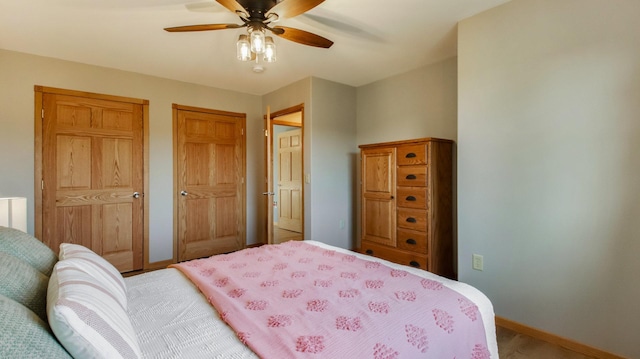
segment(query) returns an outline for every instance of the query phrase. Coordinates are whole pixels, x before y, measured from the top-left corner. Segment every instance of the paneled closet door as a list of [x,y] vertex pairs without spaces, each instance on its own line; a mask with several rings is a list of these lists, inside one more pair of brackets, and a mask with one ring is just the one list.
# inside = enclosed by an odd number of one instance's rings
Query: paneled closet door
[[384,148],[366,149],[361,152],[362,168],[362,239],[390,246],[396,246],[396,184],[395,180],[396,154],[394,147]]
[[234,251],[245,248],[245,164],[244,131],[245,119],[244,115],[219,111],[185,107],[176,105],[174,110],[177,145],[175,153],[176,159],[177,207],[178,261],[182,261]]
[[82,244],[105,258],[122,272],[143,269],[144,216],[143,173],[143,112],[141,104],[92,97],[89,93],[86,97],[55,93],[44,93],[42,99],[43,108],[42,143],[42,241],[57,253],[61,242]]

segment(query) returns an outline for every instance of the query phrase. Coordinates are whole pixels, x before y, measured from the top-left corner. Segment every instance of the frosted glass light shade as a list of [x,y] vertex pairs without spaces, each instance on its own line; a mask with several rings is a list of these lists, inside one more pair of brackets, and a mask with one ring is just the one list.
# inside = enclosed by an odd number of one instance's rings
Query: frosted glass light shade
[[242,61],[247,61],[251,60],[252,55],[251,53],[250,44],[248,40],[248,36],[246,35],[240,35],[238,40],[237,43],[237,58]]
[[263,31],[259,30],[253,30],[250,34],[251,51],[257,54],[263,54],[265,50],[265,36]]
[[272,37],[269,36],[265,38],[265,42],[264,61],[269,62],[275,62],[276,60],[276,47]]

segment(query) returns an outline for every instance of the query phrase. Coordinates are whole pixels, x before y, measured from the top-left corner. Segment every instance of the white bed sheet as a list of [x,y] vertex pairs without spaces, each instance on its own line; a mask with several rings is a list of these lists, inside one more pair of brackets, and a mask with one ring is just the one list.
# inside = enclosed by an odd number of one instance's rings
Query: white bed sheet
[[[258,358],[249,348],[242,344],[232,329],[222,321],[216,311],[192,282],[176,269],[168,268],[125,278],[127,288],[129,315],[133,326],[137,333],[139,342],[144,358],[200,358],[241,359]],[[464,295],[478,306],[483,320],[487,337],[487,345],[492,358],[499,358],[495,330],[493,306],[487,297],[477,289],[466,284],[441,277],[426,271],[397,264],[314,241],[305,242],[324,248],[355,255],[363,259],[379,261],[393,268],[403,269],[421,277],[438,280],[448,287]]]
[[233,330],[221,320],[217,312],[192,282],[177,269],[167,268],[126,278],[129,316],[137,335],[144,358],[187,358],[252,359],[259,358],[247,347],[241,343]]

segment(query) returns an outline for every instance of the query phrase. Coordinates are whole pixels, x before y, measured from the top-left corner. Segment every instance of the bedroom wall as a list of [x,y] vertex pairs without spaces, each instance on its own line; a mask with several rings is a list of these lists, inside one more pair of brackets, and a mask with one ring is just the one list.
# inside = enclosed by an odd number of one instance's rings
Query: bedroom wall
[[346,249],[356,248],[355,231],[355,190],[354,175],[357,170],[355,159],[357,150],[356,141],[356,88],[330,81],[313,77],[312,82],[312,147],[311,170],[312,204],[312,226],[311,239]]
[[[640,358],[637,335],[640,331],[640,283],[637,278],[640,271],[640,191],[638,186],[640,175],[640,120],[640,24],[637,20],[640,4],[637,0],[515,0],[459,23],[458,83],[459,101],[458,141],[459,277],[483,290],[493,301],[497,315],[598,348],[631,358]],[[471,270],[471,253],[484,255],[484,272]]]
[[[311,103],[311,77],[300,80],[267,94],[262,97],[262,110],[264,115],[266,115],[266,109],[268,105],[271,112],[275,112],[299,105],[304,103],[303,134],[303,171],[307,176],[311,171],[310,162],[311,164],[311,126],[312,122]],[[303,189],[305,198],[304,205],[304,239],[311,239],[311,185],[303,182]],[[265,227],[266,211],[265,196],[261,195],[260,204],[261,226]],[[265,179],[264,162],[261,166],[261,174],[263,189],[265,189]],[[262,128],[264,132],[264,119]],[[265,237],[264,242],[267,242]]]
[[[457,140],[457,59],[453,57],[357,88],[357,102],[356,145],[429,137]],[[356,218],[357,223],[359,220],[361,203],[359,199],[360,187],[360,165],[359,149],[356,149]],[[358,222],[356,235],[358,246],[360,242],[360,224]],[[456,192],[454,189],[454,200]]]
[[0,49],[0,143],[0,197],[11,196],[22,196],[28,199],[28,231],[33,234],[34,228],[34,85],[44,86],[146,99],[150,101],[149,111],[150,155],[150,187],[146,197],[150,202],[149,254],[151,263],[172,258],[173,242],[173,170],[172,103],[237,112],[247,113],[247,244],[259,242],[258,235],[263,230],[259,227],[257,198],[262,189],[260,172],[262,167],[262,110],[261,97],[116,70],[8,51]]
[[457,136],[457,59],[454,57],[413,70],[357,88],[357,145],[411,139],[425,137],[435,137],[456,140]]
[[343,248],[350,249],[354,247],[354,186],[353,182],[354,170],[353,155],[355,148],[356,88],[318,78],[308,78],[289,85],[263,96],[263,107],[269,106],[273,112],[304,103],[304,174],[310,176],[311,182],[304,184],[305,205],[304,209],[305,229],[304,238],[315,240]]

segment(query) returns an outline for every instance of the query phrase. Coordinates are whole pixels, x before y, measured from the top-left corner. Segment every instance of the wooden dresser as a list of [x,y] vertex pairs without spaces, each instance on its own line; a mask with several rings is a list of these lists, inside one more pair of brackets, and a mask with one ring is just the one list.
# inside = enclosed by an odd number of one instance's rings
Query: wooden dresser
[[455,279],[453,251],[453,219],[452,196],[453,141],[433,138],[424,138],[412,140],[361,145],[362,179],[361,195],[362,205],[362,232],[360,252],[395,262],[421,268],[449,278]]

